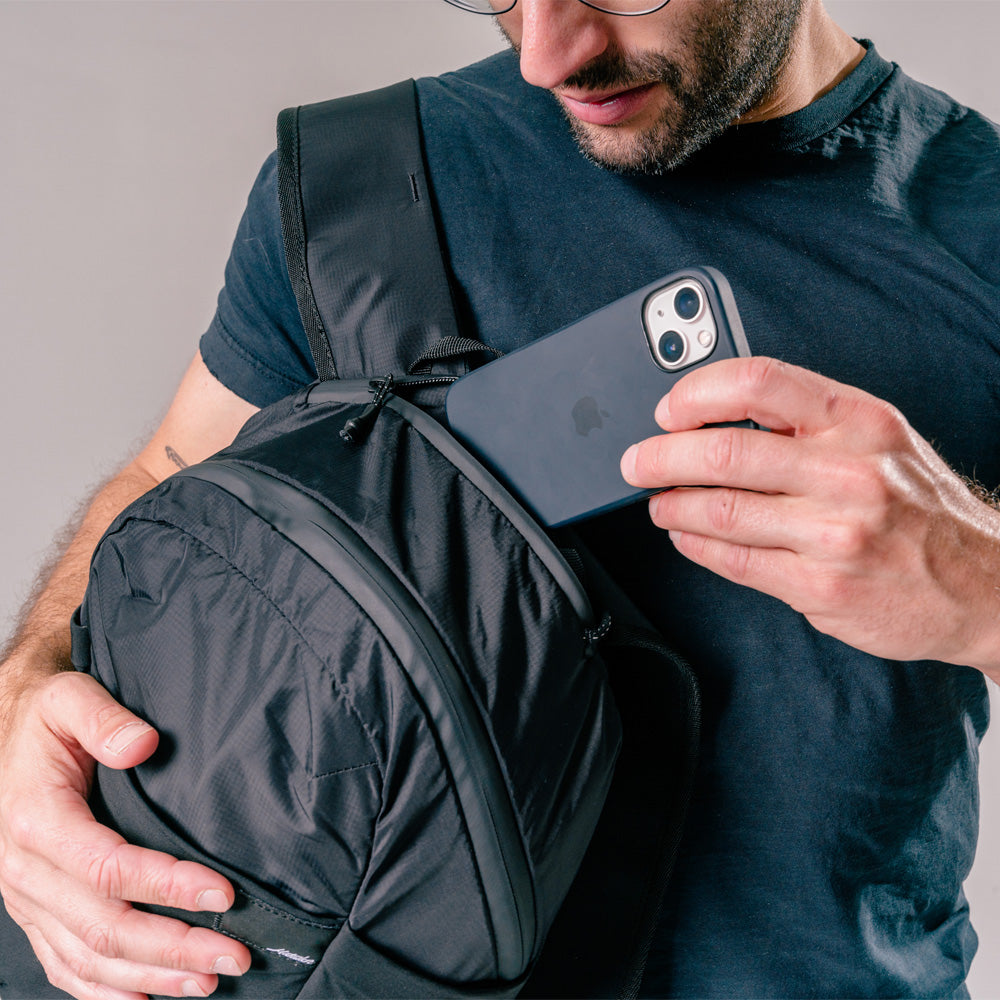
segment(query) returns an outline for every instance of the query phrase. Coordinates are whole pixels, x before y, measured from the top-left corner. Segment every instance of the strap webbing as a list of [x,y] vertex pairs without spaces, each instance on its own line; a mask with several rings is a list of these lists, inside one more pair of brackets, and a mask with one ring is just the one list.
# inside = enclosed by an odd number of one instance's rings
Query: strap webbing
[[372,92],[282,111],[278,125],[279,195],[289,272],[320,379],[378,377],[390,371],[403,372],[413,360],[443,338],[459,335],[423,158],[415,85],[410,80]]

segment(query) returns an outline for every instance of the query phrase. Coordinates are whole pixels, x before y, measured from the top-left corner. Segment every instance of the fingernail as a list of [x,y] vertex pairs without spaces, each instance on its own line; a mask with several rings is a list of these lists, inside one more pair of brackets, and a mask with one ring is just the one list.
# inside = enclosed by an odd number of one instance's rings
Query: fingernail
[[125,724],[113,733],[110,738],[106,741],[105,746],[108,751],[115,754],[120,754],[124,752],[141,737],[152,729],[149,725],[140,721],[134,721]]
[[203,997],[208,995],[204,987],[194,980],[185,980],[182,985],[182,995],[186,997]]
[[622,458],[621,463],[621,471],[624,479],[628,482],[632,482],[634,478],[636,469],[638,446],[634,444],[627,449]]
[[661,494],[657,494],[649,500],[649,513],[651,518],[655,519],[661,500]]
[[213,912],[224,912],[228,910],[230,906],[229,900],[221,890],[213,889],[202,891],[198,896],[196,902],[198,909]]
[[212,972],[217,974],[233,976],[238,976],[242,975],[242,971],[235,959],[231,956],[222,956],[216,959],[212,967]]

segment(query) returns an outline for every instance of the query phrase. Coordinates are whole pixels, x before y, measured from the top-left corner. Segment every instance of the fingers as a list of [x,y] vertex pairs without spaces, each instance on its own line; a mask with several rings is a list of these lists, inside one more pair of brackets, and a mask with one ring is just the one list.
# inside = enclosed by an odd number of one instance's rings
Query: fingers
[[798,577],[801,561],[795,553],[782,549],[771,549],[731,542],[672,529],[669,534],[675,547],[680,554],[720,576],[740,585],[751,586],[760,592],[780,599],[800,610],[798,598],[802,595],[796,591],[794,582]]
[[127,900],[189,910],[223,911],[232,904],[234,892],[226,879],[208,868],[126,843],[119,834],[95,822],[86,802],[93,762],[84,745],[119,767],[144,758],[156,744],[156,733],[120,706],[90,678],[63,673],[42,686],[21,706],[0,758],[0,888],[11,916],[24,928],[47,974],[65,991],[81,997],[133,997],[147,993],[166,995],[205,995],[216,986],[216,971],[237,974],[249,967],[250,954],[241,943],[205,928],[188,928],[183,922],[134,910]]
[[58,674],[42,691],[40,709],[43,719],[53,734],[71,748],[79,747],[90,757],[109,767],[120,769],[135,766],[148,758],[157,746],[158,736],[154,729],[119,703],[93,677],[78,673]]
[[[250,954],[241,943],[206,928],[190,927],[178,920],[139,911],[117,898],[108,899],[95,893],[95,884],[106,880],[100,867],[91,872],[89,883],[50,865],[44,858],[34,857],[18,866],[5,865],[7,880],[5,894],[12,917],[24,928],[48,975],[68,992],[78,996],[98,983],[127,993],[204,996],[216,987],[215,973],[240,974],[249,967]],[[121,838],[90,821],[101,836],[111,836],[126,855],[123,865],[134,861],[130,854],[143,853],[176,868],[189,864],[121,843]],[[102,869],[117,866],[111,860]]]
[[240,975],[250,967],[250,954],[242,944],[205,928],[191,928],[177,920],[140,911],[120,903],[108,903],[96,917],[90,916],[77,934],[66,927],[46,923],[45,913],[38,913],[35,922],[22,912],[11,911],[25,930],[49,977],[62,989],[75,995],[94,990],[98,985],[130,995],[206,996],[218,987],[218,974]]
[[802,551],[810,547],[812,532],[805,529],[798,515],[798,505],[786,497],[765,495],[741,490],[721,488],[705,489],[679,488],[654,496],[649,502],[650,517],[657,526],[672,532],[684,531],[689,534],[726,541],[731,544],[795,551]]
[[44,938],[31,923],[22,922],[22,928],[25,932],[32,948],[46,972],[47,977],[52,986],[81,1000],[147,1000],[146,994],[115,989],[92,982],[85,982],[75,975],[48,944]]
[[802,441],[764,431],[740,427],[702,427],[692,431],[658,435],[630,447],[622,458],[621,474],[631,485],[647,488],[686,486],[729,486],[766,493],[799,493],[803,479],[820,473],[813,466],[811,453]]
[[[87,676],[63,674],[57,677],[41,691],[40,727],[33,731],[39,742],[27,747],[19,770],[8,761],[4,805],[11,838],[24,857],[39,856],[56,869],[105,899],[121,899],[187,910],[224,911],[231,906],[235,895],[228,881],[216,872],[192,862],[180,861],[162,853],[128,845],[119,834],[95,822],[84,797],[89,791],[90,751],[112,761],[114,767],[133,766],[127,761],[144,759],[156,744],[156,732],[119,704],[95,681]],[[47,754],[43,741],[47,731],[54,737]]]
[[658,406],[655,416],[658,424],[666,431],[688,430],[708,424],[752,420],[771,430],[809,435],[829,430],[869,409],[874,412],[891,409],[887,404],[858,389],[843,385],[811,371],[769,358],[755,357],[723,360],[694,370],[679,381]]
[[50,797],[50,810],[38,810],[31,818],[29,826],[20,823],[15,839],[23,849],[42,855],[72,880],[89,888],[94,894],[106,899],[120,899],[192,911],[224,912],[233,904],[234,892],[227,879],[212,870],[193,862],[178,860],[164,853],[128,844],[114,831],[96,822],[85,803],[66,790],[54,789]]

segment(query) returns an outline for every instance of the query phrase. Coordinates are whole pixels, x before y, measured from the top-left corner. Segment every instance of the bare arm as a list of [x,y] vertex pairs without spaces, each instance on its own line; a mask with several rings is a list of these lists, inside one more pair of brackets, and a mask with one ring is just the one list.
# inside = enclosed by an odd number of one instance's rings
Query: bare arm
[[[23,927],[54,985],[80,998],[136,997],[153,992],[168,995],[207,995],[217,984],[215,972],[245,972],[250,957],[241,944],[213,932],[135,910],[125,900],[191,909],[222,911],[232,904],[233,892],[226,879],[200,866],[130,846],[93,820],[86,803],[95,760],[120,769],[142,762],[156,747],[157,733],[114,701],[94,680],[70,670],[68,622],[86,587],[90,556],[101,534],[125,506],[184,464],[196,463],[228,444],[255,409],[218,383],[195,355],[164,420],[145,449],[101,489],[90,504],[78,530],[28,612],[0,669],[0,892],[11,915]],[[98,992],[95,982],[114,988]]]

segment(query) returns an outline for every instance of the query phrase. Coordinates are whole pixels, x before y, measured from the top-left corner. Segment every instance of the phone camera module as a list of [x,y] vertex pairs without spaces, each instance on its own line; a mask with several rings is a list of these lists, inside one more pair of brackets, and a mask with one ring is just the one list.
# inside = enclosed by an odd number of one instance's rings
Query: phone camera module
[[680,363],[683,359],[686,352],[687,344],[685,338],[679,333],[675,331],[668,331],[662,335],[659,341],[659,352],[665,363],[671,367]]
[[702,309],[702,298],[696,288],[690,285],[685,285],[676,292],[674,299],[674,310],[681,319],[687,321],[692,321],[699,315]]
[[719,328],[713,310],[713,304],[705,286],[693,276],[682,276],[653,290],[644,301],[642,309],[642,321],[647,346],[653,362],[666,372],[675,373],[705,361],[712,355],[718,342]]

